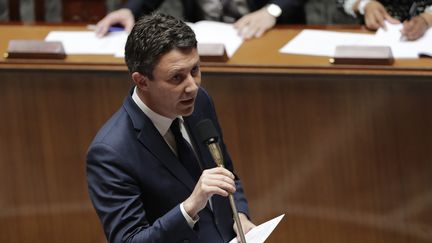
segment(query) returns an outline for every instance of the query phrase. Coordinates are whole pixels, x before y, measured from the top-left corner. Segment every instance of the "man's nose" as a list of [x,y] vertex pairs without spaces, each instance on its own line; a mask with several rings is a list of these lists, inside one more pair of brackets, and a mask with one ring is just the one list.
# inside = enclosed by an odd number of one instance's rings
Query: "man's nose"
[[197,78],[192,76],[193,75],[189,74],[186,81],[187,81],[187,85],[185,91],[188,93],[196,91],[198,88],[199,82]]

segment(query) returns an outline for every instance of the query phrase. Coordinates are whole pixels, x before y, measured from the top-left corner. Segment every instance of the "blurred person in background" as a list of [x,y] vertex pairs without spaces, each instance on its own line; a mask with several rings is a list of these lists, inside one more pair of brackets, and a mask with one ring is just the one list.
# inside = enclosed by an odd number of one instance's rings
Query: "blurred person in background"
[[[234,23],[234,27],[238,30],[239,35],[245,39],[256,38],[260,37],[277,23],[284,24],[301,24],[305,23],[304,0],[208,0],[182,0],[182,12],[181,16],[185,21],[192,22],[203,20],[209,20],[230,23]],[[129,0],[123,8],[110,13],[97,23],[96,31],[99,37],[106,35],[110,27],[114,25],[120,25],[124,27],[127,32],[131,31],[136,19],[143,15],[148,14],[158,9],[165,0]]]
[[402,35],[408,40],[415,40],[423,36],[432,24],[432,0],[352,0],[345,0],[344,4],[344,8],[347,13],[353,16],[363,16],[365,24],[368,29],[375,30],[381,27],[385,29],[385,21],[394,24],[403,23],[403,28],[401,31]]

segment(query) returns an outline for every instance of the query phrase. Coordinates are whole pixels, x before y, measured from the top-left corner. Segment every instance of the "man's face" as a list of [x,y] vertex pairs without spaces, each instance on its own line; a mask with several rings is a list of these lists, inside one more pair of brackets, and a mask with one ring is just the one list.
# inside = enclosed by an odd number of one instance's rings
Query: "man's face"
[[148,84],[145,90],[144,101],[149,108],[161,115],[172,118],[174,118],[179,115],[186,116],[192,114],[199,86],[201,82],[201,78],[199,56],[196,48],[193,49],[184,51],[185,50],[174,49],[165,54],[160,58],[159,62],[155,67],[153,73],[153,80],[147,80]]

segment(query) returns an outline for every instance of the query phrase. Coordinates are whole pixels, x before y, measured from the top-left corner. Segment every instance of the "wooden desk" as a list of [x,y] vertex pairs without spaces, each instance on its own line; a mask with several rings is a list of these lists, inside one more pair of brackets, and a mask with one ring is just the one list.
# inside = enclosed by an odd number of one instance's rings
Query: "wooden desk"
[[[228,147],[235,162],[236,169],[243,181],[254,221],[260,223],[282,213],[287,215],[267,242],[416,242],[432,242],[432,59],[399,60],[392,66],[331,66],[326,58],[278,54],[277,50],[300,30],[282,27],[271,31],[262,39],[247,41],[227,64],[203,63],[203,84],[214,98]],[[88,198],[85,179],[85,158],[86,150],[97,130],[120,105],[131,84],[123,60],[107,56],[70,56],[64,61],[0,61],[0,242],[104,242],[104,237],[96,215]],[[62,27],[0,26],[0,53],[5,52],[8,39],[42,38],[52,29],[78,29]]]

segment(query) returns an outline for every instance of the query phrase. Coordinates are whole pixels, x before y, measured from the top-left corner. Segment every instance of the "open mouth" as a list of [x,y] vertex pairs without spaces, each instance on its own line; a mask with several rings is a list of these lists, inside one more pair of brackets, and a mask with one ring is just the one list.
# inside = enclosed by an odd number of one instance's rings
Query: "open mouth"
[[195,99],[194,98],[190,98],[190,99],[180,101],[181,104],[188,106],[188,105],[192,105],[193,104]]

